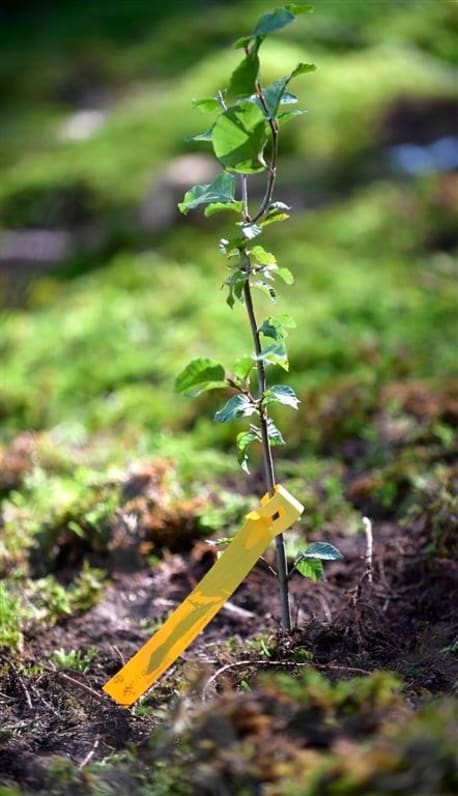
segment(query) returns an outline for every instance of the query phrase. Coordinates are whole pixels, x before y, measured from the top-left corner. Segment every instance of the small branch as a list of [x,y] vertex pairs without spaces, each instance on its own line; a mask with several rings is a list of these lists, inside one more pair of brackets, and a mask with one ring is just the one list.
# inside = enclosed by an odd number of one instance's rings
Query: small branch
[[269,571],[270,571],[276,578],[278,574],[276,570],[268,563],[264,557],[265,556],[260,556],[260,558],[266,566]]
[[367,578],[369,584],[372,588],[373,578],[373,543],[372,522],[367,516],[362,518],[366,540],[366,556],[365,554],[366,568],[365,575]]
[[265,661],[253,661],[245,660],[226,664],[217,670],[208,680],[203,689],[202,694],[202,701],[206,700],[208,691],[212,684],[226,671],[233,668],[237,668],[245,666],[251,666],[260,665],[261,663],[265,663]]
[[254,404],[256,404],[256,399],[252,395],[248,389],[242,387],[229,377],[230,378],[226,378],[226,384],[237,392],[244,395]]
[[98,701],[106,705],[107,704],[106,697],[80,681],[65,673],[57,669],[47,666],[43,666],[42,668],[49,673],[58,676],[59,678],[80,689],[83,690]]
[[30,695],[25,685],[22,680],[21,676],[12,662],[10,662],[9,665],[11,669],[14,673],[15,678],[21,689],[25,697],[29,710],[33,711],[33,706]]
[[[265,365],[261,357],[262,349],[258,327],[255,314],[249,277],[244,285],[244,297],[257,359],[258,385],[258,408],[260,421],[266,488],[270,495],[274,496],[275,478],[274,465],[268,431],[268,413],[262,403],[266,389],[266,380]],[[258,211],[252,220],[249,216],[248,202],[247,175],[241,175],[241,184],[243,207],[243,221],[254,223],[264,215],[271,203],[275,184],[278,160],[278,148],[279,130],[277,120],[271,118],[259,81],[256,85],[256,93],[266,116],[271,130],[272,146],[271,162],[268,168],[269,173],[264,197]],[[291,630],[291,619],[288,592],[288,569],[284,539],[282,533],[275,536],[277,571],[277,576],[279,587],[282,626],[287,631]],[[217,99],[222,109],[226,112],[227,108],[222,92],[218,90]],[[245,249],[247,277],[253,270],[249,254]]]
[[78,767],[80,770],[84,768],[90,761],[94,755],[96,750],[99,745],[99,739],[97,738],[92,749],[90,750]]
[[[255,351],[258,376],[258,395],[261,400],[266,390],[266,375],[264,362],[261,358],[262,350],[259,331],[254,308],[251,287],[248,279],[244,285],[244,294],[245,304],[249,320]],[[268,416],[266,408],[260,409],[260,418],[263,450],[266,487],[270,494],[273,495],[275,482],[274,468],[272,454],[268,434]],[[252,268],[250,257],[246,252],[246,270],[249,274]]]
[[321,669],[333,671],[340,671],[349,673],[354,674],[365,675],[369,675],[372,673],[370,671],[358,667],[354,667],[342,665],[324,664],[320,664],[312,662],[311,665],[317,669]]
[[208,692],[210,688],[217,679],[227,671],[231,669],[245,667],[265,666],[284,667],[295,667],[299,668],[306,667],[334,671],[338,671],[360,675],[370,675],[372,672],[360,668],[341,665],[325,664],[319,664],[312,661],[272,661],[265,659],[259,659],[257,660],[245,660],[226,664],[218,669],[208,680],[202,692],[202,701],[206,701]]

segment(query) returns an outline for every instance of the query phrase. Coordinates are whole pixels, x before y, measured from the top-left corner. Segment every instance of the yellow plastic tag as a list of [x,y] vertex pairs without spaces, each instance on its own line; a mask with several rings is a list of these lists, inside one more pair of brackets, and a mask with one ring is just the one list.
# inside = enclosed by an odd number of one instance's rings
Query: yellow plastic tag
[[122,706],[130,706],[151,687],[193,641],[223,606],[277,534],[283,532],[295,522],[303,511],[303,506],[281,486],[276,485],[274,497],[264,496],[258,509],[246,515],[244,524],[224,553],[185,600],[178,607],[162,626],[128,662],[124,667],[103,686],[103,690]]

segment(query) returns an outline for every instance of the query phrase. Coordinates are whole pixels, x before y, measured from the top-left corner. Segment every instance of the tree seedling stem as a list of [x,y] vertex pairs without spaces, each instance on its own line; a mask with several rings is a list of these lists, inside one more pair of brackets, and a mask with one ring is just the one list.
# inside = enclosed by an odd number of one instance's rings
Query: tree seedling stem
[[[230,231],[220,242],[220,249],[226,257],[229,275],[223,283],[228,290],[227,303],[231,309],[239,303],[245,306],[252,338],[252,351],[236,361],[228,368],[205,356],[191,361],[176,379],[176,390],[194,396],[208,390],[230,388],[233,394],[215,416],[215,421],[225,423],[255,416],[257,424],[250,421],[249,429],[237,435],[238,461],[248,474],[248,454],[253,444],[261,444],[266,490],[273,497],[276,482],[272,446],[284,444],[283,436],[270,415],[270,406],[277,403],[297,410],[299,400],[290,385],[267,383],[267,368],[289,370],[286,342],[289,328],[296,325],[290,316],[268,316],[259,326],[252,291],[259,290],[276,304],[275,282],[279,279],[289,285],[294,281],[291,271],[279,265],[274,255],[259,243],[269,224],[287,221],[290,209],[284,202],[273,202],[279,159],[280,128],[302,112],[290,107],[297,103],[297,97],[289,91],[289,83],[297,76],[315,71],[314,64],[300,63],[287,75],[265,86],[261,81],[259,51],[266,37],[290,24],[297,16],[311,12],[311,6],[296,2],[288,4],[262,16],[251,34],[237,41],[234,47],[242,49],[244,57],[230,77],[227,89],[217,91],[214,96],[195,99],[194,106],[214,115],[210,129],[190,140],[209,142],[223,170],[210,185],[195,185],[187,191],[179,207],[183,215],[194,209],[203,209],[206,217],[223,212],[239,217]],[[289,575],[295,570],[315,579],[321,575],[320,544],[316,542],[310,555],[302,552],[289,573],[283,534],[276,535],[277,577],[280,597],[282,626],[286,631],[291,628],[288,588]],[[265,173],[265,188],[258,209],[250,214],[248,183],[249,174]],[[337,558],[341,555],[330,545],[323,545],[325,558]],[[251,379],[256,379],[256,390],[252,388]],[[270,150],[267,163],[264,155],[265,150]]]
[[[272,497],[274,493],[275,474],[272,450],[268,433],[268,411],[262,404],[267,388],[265,367],[261,357],[262,348],[260,339],[260,335],[256,319],[251,288],[248,280],[244,286],[244,294],[246,310],[249,320],[257,360],[258,382],[258,394],[260,402],[259,420],[261,431],[263,459],[266,489]],[[276,549],[277,577],[280,601],[282,627],[288,632],[291,628],[291,618],[288,589],[288,569],[285,545],[283,534],[278,534],[275,539]],[[247,260],[250,267],[249,258],[247,254]]]

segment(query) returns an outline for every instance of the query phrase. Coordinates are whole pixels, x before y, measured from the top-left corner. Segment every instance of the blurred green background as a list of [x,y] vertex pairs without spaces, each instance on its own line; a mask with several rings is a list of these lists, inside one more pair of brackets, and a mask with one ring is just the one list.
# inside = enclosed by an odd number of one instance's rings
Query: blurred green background
[[[209,394],[194,402],[174,394],[173,378],[191,357],[207,354],[228,364],[251,349],[242,308],[228,309],[220,288],[226,272],[217,246],[225,222],[178,216],[175,205],[191,183],[206,182],[214,167],[204,144],[188,144],[184,138],[205,128],[206,117],[191,107],[192,99],[224,87],[239,57],[231,42],[253,29],[258,16],[274,7],[267,2],[156,2],[148,0],[49,3],[17,1],[2,4],[0,84],[6,98],[2,122],[4,297],[2,346],[3,380],[1,413],[7,447],[23,432],[34,432],[35,463],[54,473],[84,459],[100,467],[158,453],[178,459],[191,478],[197,460],[211,462],[216,471],[238,467],[230,455],[235,429],[212,424],[211,416],[222,399]],[[458,96],[456,76],[458,4],[452,0],[314,0],[315,12],[273,36],[263,49],[263,78],[267,82],[286,73],[297,61],[316,62],[318,71],[296,82],[301,104],[308,112],[287,127],[281,141],[279,182],[275,198],[294,205],[292,221],[272,227],[266,243],[295,274],[296,287],[282,289],[277,311],[293,314],[298,325],[290,334],[291,371],[287,378],[301,397],[301,411],[277,416],[290,447],[283,453],[285,473],[319,456],[342,457],[346,440],[375,441],[383,432],[374,428],[373,417],[382,410],[392,418],[405,417],[405,389],[450,392],[456,372],[456,251]],[[451,442],[449,410],[439,409],[429,417],[433,439],[445,445]],[[416,436],[416,413],[407,422],[408,434]],[[7,487],[21,484],[12,474]]]

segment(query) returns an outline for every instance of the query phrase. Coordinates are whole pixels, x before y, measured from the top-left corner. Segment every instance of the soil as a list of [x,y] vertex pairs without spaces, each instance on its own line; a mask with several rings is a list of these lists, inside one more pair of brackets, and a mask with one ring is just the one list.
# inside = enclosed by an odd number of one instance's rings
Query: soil
[[[409,702],[413,705],[426,696],[451,693],[458,671],[456,657],[445,651],[456,637],[453,611],[457,603],[458,565],[451,559],[432,558],[427,549],[428,537],[420,521],[406,529],[387,522],[376,527],[372,570],[368,570],[364,537],[358,536],[331,539],[344,555],[344,560],[327,564],[325,581],[309,582],[296,573],[290,580],[294,630],[288,635],[278,625],[279,610],[275,580],[266,561],[260,560],[227,605],[145,699],[153,710],[144,714],[119,708],[101,691],[102,684],[134,654],[165,616],[189,593],[216,558],[212,546],[195,540],[188,551],[166,555],[159,565],[124,572],[116,558],[111,563],[110,583],[100,603],[87,613],[61,621],[51,629],[35,630],[26,639],[20,669],[4,649],[2,655],[1,709],[3,714],[0,759],[0,782],[15,783],[29,793],[44,787],[48,763],[58,755],[73,761],[81,768],[131,744],[140,747],[160,724],[161,710],[175,711],[178,695],[190,690],[199,701],[221,699],[220,694],[250,680],[260,670],[272,668],[293,672],[300,666],[312,666],[335,680],[384,669],[399,674],[404,680]],[[52,652],[60,648],[85,652],[96,647],[98,653],[84,673],[55,668],[48,660]],[[38,673],[25,675],[23,669],[36,665]],[[254,636],[265,641],[256,645],[248,643]],[[300,658],[304,650],[313,663]]]

